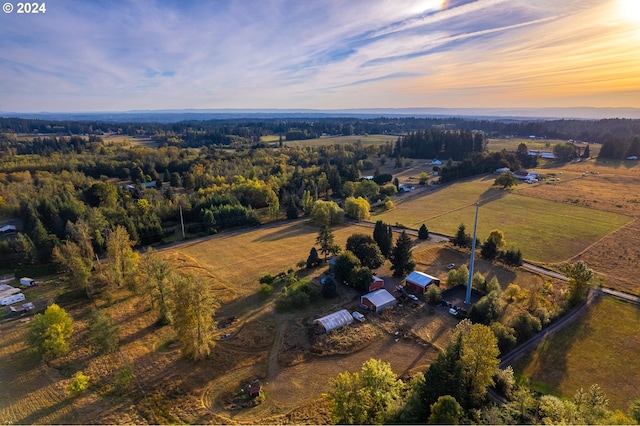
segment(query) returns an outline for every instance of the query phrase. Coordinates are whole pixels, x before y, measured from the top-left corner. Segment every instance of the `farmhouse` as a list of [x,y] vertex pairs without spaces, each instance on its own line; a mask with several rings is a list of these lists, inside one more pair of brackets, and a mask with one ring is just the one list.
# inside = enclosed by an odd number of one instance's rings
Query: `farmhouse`
[[539,176],[537,172],[530,172],[526,170],[520,170],[513,173],[513,176],[518,179],[523,180],[534,180],[538,178],[538,176]]
[[383,279],[379,277],[374,275],[372,278],[372,282],[369,287],[368,291],[371,292],[377,289],[383,288],[384,286],[384,281]]
[[328,332],[336,328],[340,328],[353,322],[353,318],[349,311],[343,308],[342,310],[335,312],[315,320],[312,323],[320,325],[324,328],[325,332]]
[[396,298],[392,295],[385,289],[379,289],[367,294],[361,296],[360,303],[368,307],[372,311],[377,313],[389,307],[394,306],[397,302]]
[[427,274],[416,271],[412,271],[406,278],[405,283],[405,287],[412,292],[420,294],[424,294],[428,286],[434,284],[440,286],[440,280]]

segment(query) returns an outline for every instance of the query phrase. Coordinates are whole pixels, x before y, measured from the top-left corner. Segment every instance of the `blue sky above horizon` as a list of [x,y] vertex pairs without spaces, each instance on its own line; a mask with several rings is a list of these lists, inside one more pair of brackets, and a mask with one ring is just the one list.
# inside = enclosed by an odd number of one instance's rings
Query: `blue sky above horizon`
[[0,14],[0,111],[37,112],[121,111],[146,109],[219,108],[307,108],[320,109],[441,107],[457,108],[640,107],[640,0],[307,0],[113,1],[59,0],[46,2],[47,13],[35,15]]

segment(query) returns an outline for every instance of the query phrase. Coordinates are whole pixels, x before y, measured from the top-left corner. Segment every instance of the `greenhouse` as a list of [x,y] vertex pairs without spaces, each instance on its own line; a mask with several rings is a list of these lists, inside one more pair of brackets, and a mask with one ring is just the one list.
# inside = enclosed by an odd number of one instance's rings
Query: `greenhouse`
[[314,323],[319,324],[323,326],[326,332],[328,332],[331,330],[342,327],[349,324],[353,322],[353,318],[351,314],[345,309],[341,310],[315,320],[314,319]]

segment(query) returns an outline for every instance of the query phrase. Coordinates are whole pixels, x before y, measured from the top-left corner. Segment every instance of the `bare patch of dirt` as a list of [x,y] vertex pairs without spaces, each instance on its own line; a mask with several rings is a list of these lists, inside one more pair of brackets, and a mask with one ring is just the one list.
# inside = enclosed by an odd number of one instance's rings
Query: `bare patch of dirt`
[[369,345],[372,341],[380,336],[379,331],[372,325],[368,323],[354,323],[354,324],[337,329],[332,330],[328,333],[316,335],[312,338],[313,341],[310,348],[310,352],[314,355],[319,356],[326,356],[352,353],[363,349]]

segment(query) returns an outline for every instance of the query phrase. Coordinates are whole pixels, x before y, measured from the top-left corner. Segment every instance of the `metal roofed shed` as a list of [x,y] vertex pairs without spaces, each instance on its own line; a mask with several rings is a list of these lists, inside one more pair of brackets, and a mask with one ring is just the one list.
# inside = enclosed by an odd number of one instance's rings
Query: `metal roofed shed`
[[350,312],[345,309],[341,310],[317,319],[312,322],[315,324],[319,324],[323,326],[326,332],[330,331],[337,328],[340,328],[353,322],[353,318]]
[[413,271],[406,277],[405,282],[405,287],[416,293],[424,294],[428,286],[434,284],[439,286],[440,280],[437,278],[421,272]]
[[381,311],[386,308],[393,306],[397,303],[397,299],[392,295],[385,289],[379,289],[375,291],[361,296],[361,304],[365,305],[371,310],[376,313]]

